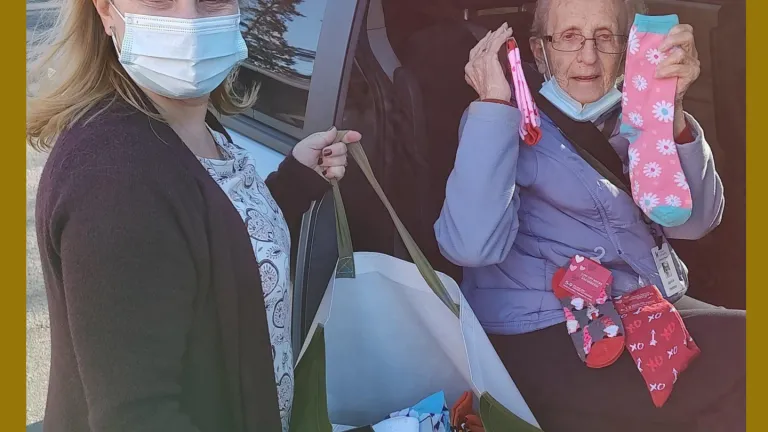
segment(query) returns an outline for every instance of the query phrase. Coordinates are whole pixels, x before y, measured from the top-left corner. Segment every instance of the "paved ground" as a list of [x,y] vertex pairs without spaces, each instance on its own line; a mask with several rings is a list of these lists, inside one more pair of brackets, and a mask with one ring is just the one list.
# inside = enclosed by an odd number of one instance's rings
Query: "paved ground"
[[[48,381],[50,354],[50,341],[47,309],[34,228],[34,213],[35,197],[40,174],[46,155],[37,153],[28,148],[26,165],[27,169],[27,283],[26,288],[27,310],[27,370],[26,374],[27,390],[27,425],[42,420]],[[46,28],[49,21],[55,15],[57,2],[41,0],[27,0],[27,42],[37,32]]]
[[45,159],[44,156],[28,149],[27,154],[27,281],[26,289],[27,307],[27,332],[26,336],[27,354],[26,384],[27,388],[27,408],[26,412],[27,424],[42,420],[44,410],[48,379],[50,355],[50,339],[47,307],[34,228],[34,199],[41,169]]

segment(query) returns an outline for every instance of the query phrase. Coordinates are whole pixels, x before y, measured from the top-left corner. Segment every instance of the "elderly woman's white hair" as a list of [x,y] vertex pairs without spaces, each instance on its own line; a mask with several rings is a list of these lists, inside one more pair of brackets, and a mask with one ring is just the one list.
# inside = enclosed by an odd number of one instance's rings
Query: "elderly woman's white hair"
[[[647,9],[643,0],[616,0],[621,6],[621,10],[619,18],[619,22],[621,31],[627,33],[634,19],[635,14],[639,13],[643,14],[646,13]],[[535,37],[545,36],[547,19],[552,0],[538,0],[535,7],[534,18],[531,30],[531,35]]]

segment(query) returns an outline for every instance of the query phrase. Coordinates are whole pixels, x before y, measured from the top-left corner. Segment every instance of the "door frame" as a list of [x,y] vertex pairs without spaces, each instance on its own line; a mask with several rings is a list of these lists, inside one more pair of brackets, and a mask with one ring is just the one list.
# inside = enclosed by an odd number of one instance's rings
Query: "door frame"
[[[337,124],[343,111],[358,39],[364,25],[369,0],[328,0],[314,70],[326,79],[315,79],[315,71],[310,84],[310,93],[305,120],[305,131],[308,135],[313,132],[325,130]],[[305,312],[303,306],[309,279],[308,275],[313,242],[318,214],[323,210],[328,211],[328,205],[333,206],[332,197],[328,193],[324,198],[313,203],[303,216],[298,240],[293,292],[292,337],[294,356],[296,361],[304,343]],[[314,316],[306,318],[311,320]],[[333,238],[335,242],[335,232]]]
[[259,145],[273,149],[287,156],[298,141],[313,133],[327,129],[333,124],[340,91],[343,83],[349,76],[344,74],[350,42],[357,39],[352,37],[355,25],[359,22],[358,12],[360,0],[327,0],[310,82],[304,125],[302,129],[294,128],[291,133],[276,128],[269,123],[279,122],[279,120],[262,121],[247,114],[232,116],[221,116],[221,123],[226,127],[254,141]]

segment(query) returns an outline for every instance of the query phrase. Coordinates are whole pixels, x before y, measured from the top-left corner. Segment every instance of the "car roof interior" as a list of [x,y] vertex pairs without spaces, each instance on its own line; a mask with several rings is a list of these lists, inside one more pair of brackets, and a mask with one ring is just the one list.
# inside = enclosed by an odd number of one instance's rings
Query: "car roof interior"
[[[370,0],[367,20],[367,38],[374,56],[393,84],[393,91],[414,124],[407,140],[395,145],[405,145],[422,158],[425,165],[416,170],[422,177],[410,179],[429,185],[422,194],[400,203],[401,207],[419,207],[418,220],[411,221],[410,229],[435,267],[458,279],[462,273],[440,256],[432,228],[443,204],[445,183],[452,167],[458,140],[457,131],[462,112],[477,97],[464,81],[463,67],[477,37],[507,21],[520,42],[522,61],[533,62],[528,44],[522,42],[529,38],[535,2],[518,0]],[[743,307],[745,302],[744,251],[745,191],[744,187],[745,139],[744,101],[745,51],[745,0],[646,0],[650,15],[678,14],[681,23],[692,24],[701,64],[701,75],[686,94],[685,107],[700,123],[705,131],[725,187],[728,206],[721,226],[704,239],[694,242],[676,242],[674,246],[691,270],[690,293],[706,301],[733,307]],[[725,243],[734,253],[725,258],[719,252]],[[717,287],[736,286],[726,293]]]

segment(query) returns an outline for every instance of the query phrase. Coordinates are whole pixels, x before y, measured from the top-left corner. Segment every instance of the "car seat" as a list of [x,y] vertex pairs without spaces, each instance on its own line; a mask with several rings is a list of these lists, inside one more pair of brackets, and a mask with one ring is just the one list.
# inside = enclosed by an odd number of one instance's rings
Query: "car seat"
[[[746,150],[746,99],[745,4],[743,0],[722,1],[718,14],[718,26],[712,29],[709,38],[711,47],[713,106],[717,138],[722,147],[722,152],[714,158],[724,187],[726,205],[720,226],[705,238],[703,242],[689,243],[678,247],[681,257],[694,268],[690,273],[691,295],[711,303],[728,307],[742,309],[746,307],[746,181],[745,172]],[[708,138],[713,134],[709,131]]]
[[[463,111],[477,96],[464,80],[464,69],[470,50],[477,44],[477,37],[485,34],[489,28],[474,21],[480,8],[507,6],[514,2],[494,0],[478,3],[459,1],[454,2],[456,12],[453,19],[444,17],[414,33],[401,46],[398,55],[402,65],[394,73],[394,89],[403,114],[411,128],[398,142],[391,143],[399,168],[392,176],[396,185],[392,196],[404,222],[434,267],[457,280],[461,280],[462,270],[445,259],[439,251],[433,227],[441,211],[445,195],[445,185],[453,166],[458,145],[458,127]],[[504,15],[515,29],[518,39],[527,41],[532,18],[530,13]],[[488,25],[502,19],[500,15],[482,15]]]
[[724,156],[724,152],[717,137],[713,92],[713,69],[714,65],[711,54],[710,33],[718,24],[718,13],[721,7],[713,1],[703,2],[676,0],[645,0],[650,14],[655,15],[677,14],[681,23],[692,25],[700,62],[700,76],[691,86],[687,92],[684,102],[685,109],[695,117],[703,126],[709,143],[717,160],[721,160]]
[[665,0],[646,0],[651,14],[678,14],[680,22],[692,25],[701,64],[701,75],[688,91],[684,103],[686,109],[701,123],[713,152],[717,168],[723,182],[726,204],[722,222],[712,233],[697,241],[671,240],[676,251],[689,268],[690,287],[688,294],[703,301],[732,308],[744,308],[746,293],[745,264],[745,178],[744,174],[745,152],[745,16],[744,0],[715,0],[697,1]]
[[[460,280],[461,270],[446,260],[439,251],[435,237],[433,226],[440,213],[445,196],[445,184],[452,169],[458,144],[458,127],[463,111],[476,96],[473,90],[465,83],[463,70],[470,50],[476,43],[475,37],[458,22],[444,21],[417,32],[409,39],[406,50],[401,57],[402,67],[398,75],[399,80],[395,84],[398,94],[411,95],[410,99],[419,100],[422,106],[419,123],[415,123],[417,130],[409,140],[394,143],[398,153],[405,153],[408,146],[413,153],[421,155],[419,159],[414,159],[412,168],[402,167],[419,178],[413,182],[421,187],[417,190],[402,190],[398,195],[399,206],[419,207],[419,220],[411,220],[405,225],[417,233],[417,241],[434,267]],[[410,203],[401,202],[406,196]],[[410,101],[401,99],[405,103]]]

